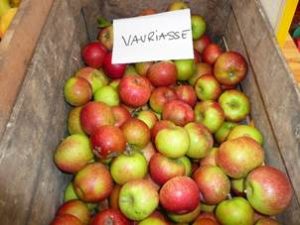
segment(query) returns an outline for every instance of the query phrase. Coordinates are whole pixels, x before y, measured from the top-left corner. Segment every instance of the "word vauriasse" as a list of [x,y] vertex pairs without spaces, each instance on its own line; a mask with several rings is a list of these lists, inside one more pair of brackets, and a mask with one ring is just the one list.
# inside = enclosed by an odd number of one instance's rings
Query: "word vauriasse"
[[122,35],[122,39],[126,47],[131,46],[139,44],[143,44],[148,42],[148,43],[152,42],[163,41],[167,40],[168,41],[174,40],[185,39],[187,38],[187,33],[191,31],[190,29],[184,29],[186,30],[178,31],[159,32],[156,30],[157,31],[152,31],[147,34],[139,35],[131,35],[127,36],[127,37]]

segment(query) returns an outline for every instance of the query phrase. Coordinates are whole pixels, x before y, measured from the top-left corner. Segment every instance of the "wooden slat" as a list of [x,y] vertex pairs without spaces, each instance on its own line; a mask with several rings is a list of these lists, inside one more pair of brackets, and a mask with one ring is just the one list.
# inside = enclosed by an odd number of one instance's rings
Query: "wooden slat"
[[[242,88],[244,93],[249,97],[251,104],[251,118],[255,121],[255,125],[264,135],[264,145],[266,160],[267,164],[275,167],[285,172],[286,172],[285,164],[282,159],[279,147],[267,114],[265,110],[264,102],[262,100],[259,88],[258,87],[256,79],[257,73],[256,75],[247,55],[247,51],[245,49],[245,43],[243,42],[243,38],[240,34],[240,31],[237,25],[236,19],[232,13],[228,22],[226,30],[225,37],[226,42],[230,50],[237,51],[244,55],[248,61],[249,69],[246,79],[242,83]],[[283,214],[279,216],[280,220],[285,224],[297,224],[298,221],[300,221],[300,207],[297,200],[295,196],[294,196],[291,204],[287,210]]]
[[[0,144],[0,225],[12,224],[17,225],[26,225],[49,224],[62,199],[63,192],[68,176],[63,175],[55,166],[53,162],[53,153],[60,140],[65,136],[66,128],[66,119],[69,108],[63,97],[63,86],[66,79],[81,65],[80,54],[81,45],[87,41],[87,35],[81,30],[85,30],[83,20],[80,14],[80,0],[61,1],[56,0],[35,53],[12,113],[11,117]],[[68,32],[60,32],[66,27]]]
[[0,139],[5,129],[5,127],[10,115],[26,72],[27,67],[30,62],[31,58],[41,31],[52,5],[53,0],[23,0],[11,25],[0,44],[0,122]]
[[273,34],[257,1],[237,0],[231,2],[234,13],[240,31],[246,47],[246,51],[253,69],[262,98],[264,106],[280,151],[295,191],[295,195],[298,202],[300,201],[300,176],[299,178],[300,167],[300,93],[296,82],[285,61],[277,44]]

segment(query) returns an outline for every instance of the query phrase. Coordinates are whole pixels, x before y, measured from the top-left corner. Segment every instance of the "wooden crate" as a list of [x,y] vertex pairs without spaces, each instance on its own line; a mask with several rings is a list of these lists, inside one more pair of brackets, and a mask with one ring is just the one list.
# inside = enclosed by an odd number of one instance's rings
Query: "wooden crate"
[[[23,6],[23,14],[29,16],[40,13],[33,10],[31,3],[44,6],[51,11],[44,26],[40,20],[32,21],[32,25],[26,25],[33,29],[38,22],[43,29],[40,36],[36,32],[36,38],[23,44],[33,49],[36,46],[33,56],[24,61],[23,70],[24,78],[16,70],[14,74],[9,73],[4,80],[1,73],[0,87],[1,97],[12,94],[9,101],[0,101],[0,109],[7,107],[5,113],[1,113],[0,132],[0,225],[37,225],[48,224],[53,217],[58,206],[62,201],[63,190],[71,177],[61,173],[55,166],[52,159],[55,148],[59,142],[66,134],[66,119],[69,108],[63,97],[63,86],[66,79],[82,66],[80,51],[82,45],[95,37],[97,32],[96,17],[100,15],[110,18],[125,17],[136,15],[142,8],[153,7],[163,11],[170,1],[114,0],[23,0],[27,7]],[[193,13],[202,14],[207,20],[212,34],[224,37],[225,41],[230,49],[242,52],[247,58],[249,65],[249,73],[241,88],[250,98],[252,109],[251,115],[256,125],[264,133],[266,157],[268,163],[286,172],[290,179],[293,186],[294,194],[290,207],[279,217],[283,224],[296,225],[300,224],[300,179],[298,175],[300,170],[300,94],[296,83],[283,58],[258,0],[189,0]],[[20,49],[26,48],[19,43],[15,48]],[[16,25],[14,33],[21,32]],[[45,10],[41,15],[47,15],[49,10]],[[6,66],[0,63],[0,67]],[[27,22],[18,21],[22,24]]]

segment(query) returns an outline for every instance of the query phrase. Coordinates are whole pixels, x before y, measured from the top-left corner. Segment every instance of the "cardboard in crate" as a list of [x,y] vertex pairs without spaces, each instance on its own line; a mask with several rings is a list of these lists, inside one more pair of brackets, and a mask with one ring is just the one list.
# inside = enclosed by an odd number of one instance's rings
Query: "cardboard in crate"
[[[12,38],[17,38],[20,45],[21,34],[31,34],[30,29],[37,29],[35,36],[28,41],[25,36],[22,51],[26,53],[26,48],[35,49],[31,59],[31,55],[16,57],[16,65],[23,67],[20,71],[4,76],[3,71],[4,63],[0,64],[1,83],[4,79],[6,84],[1,86],[1,98],[9,96],[9,101],[1,101],[0,128],[1,139],[0,144],[0,225],[31,225],[48,224],[62,200],[63,190],[71,177],[60,172],[53,163],[53,152],[60,141],[66,134],[66,120],[69,109],[63,98],[63,86],[66,79],[82,66],[80,55],[81,46],[96,37],[97,31],[96,18],[101,15],[110,19],[137,15],[140,10],[149,7],[162,11],[167,7],[170,1],[114,0],[24,0],[21,9],[9,31],[10,35],[6,37],[6,45],[1,47],[0,51],[2,63],[6,54],[12,54],[9,49],[17,50],[19,46],[10,46]],[[193,12],[203,15],[209,25],[209,33],[223,37],[229,48],[240,52],[246,57],[249,64],[248,76],[242,84],[243,91],[249,96],[252,105],[251,116],[257,127],[264,133],[266,158],[267,163],[274,166],[287,173],[293,186],[294,194],[290,207],[279,218],[283,224],[298,225],[300,221],[300,152],[300,94],[294,79],[282,57],[268,23],[258,1],[238,0],[190,0],[189,3]],[[24,23],[23,18],[30,18]],[[40,19],[45,18],[45,25]],[[24,28],[26,22],[31,24]],[[36,7],[42,10],[35,11]]]

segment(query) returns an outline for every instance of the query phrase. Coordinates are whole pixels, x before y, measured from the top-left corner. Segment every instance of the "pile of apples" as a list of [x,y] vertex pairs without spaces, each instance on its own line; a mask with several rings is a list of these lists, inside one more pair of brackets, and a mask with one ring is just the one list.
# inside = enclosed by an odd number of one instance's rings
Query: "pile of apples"
[[[54,154],[54,162],[61,171],[75,175],[64,192],[64,201],[51,224],[56,225],[106,225],[110,224],[121,225],[131,224],[148,225],[182,224],[205,225],[264,225],[280,224],[272,217],[282,212],[288,206],[292,196],[292,188],[284,173],[273,167],[264,164],[263,136],[259,130],[252,125],[244,124],[250,112],[249,98],[236,87],[247,75],[247,62],[239,52],[225,51],[205,33],[206,25],[205,21],[200,15],[192,15],[192,31],[196,58],[189,60],[146,62],[128,65],[122,64],[112,64],[113,31],[112,25],[108,23],[100,30],[98,40],[85,45],[82,50],[82,58],[87,66],[80,69],[65,82],[64,91],[66,101],[74,107],[69,114],[67,126],[70,134],[59,144]],[[169,6],[168,10],[176,10],[188,7],[184,2],[175,2]],[[147,15],[157,13],[153,8],[141,11],[140,15]]]

